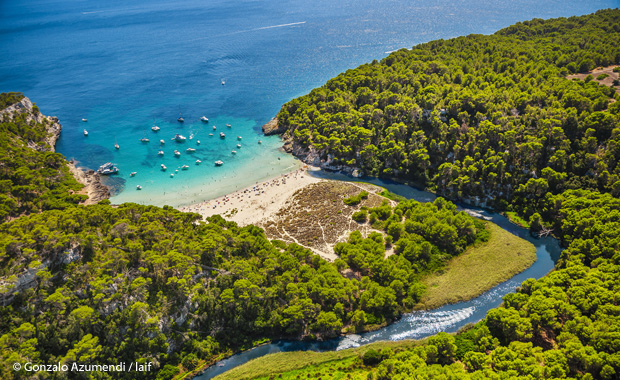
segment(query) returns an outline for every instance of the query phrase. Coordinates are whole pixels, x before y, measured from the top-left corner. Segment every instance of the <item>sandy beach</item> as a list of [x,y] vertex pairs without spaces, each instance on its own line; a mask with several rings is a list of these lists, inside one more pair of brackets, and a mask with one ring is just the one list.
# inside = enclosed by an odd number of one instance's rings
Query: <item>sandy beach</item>
[[205,218],[217,214],[222,215],[225,219],[236,222],[240,225],[256,224],[262,220],[268,219],[276,213],[296,191],[310,184],[319,182],[323,180],[308,175],[307,170],[313,170],[305,165],[304,167],[243,189],[214,199],[178,208],[182,211],[198,213]]

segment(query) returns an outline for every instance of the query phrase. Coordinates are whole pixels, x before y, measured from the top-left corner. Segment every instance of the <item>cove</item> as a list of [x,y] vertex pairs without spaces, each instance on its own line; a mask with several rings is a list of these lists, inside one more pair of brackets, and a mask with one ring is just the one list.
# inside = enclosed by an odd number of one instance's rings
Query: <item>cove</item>
[[[466,324],[476,322],[484,318],[488,311],[499,306],[504,295],[514,291],[524,280],[531,278],[538,279],[550,272],[559,258],[562,250],[558,240],[550,237],[538,238],[532,237],[527,229],[516,226],[505,217],[491,211],[457,203],[459,210],[476,212],[481,217],[494,223],[507,231],[532,243],[536,248],[536,261],[529,268],[471,300],[443,306],[432,310],[417,311],[405,314],[397,321],[376,331],[359,334],[352,334],[324,341],[301,341],[279,340],[239,353],[221,361],[208,368],[194,380],[207,380],[258,357],[279,352],[302,351],[315,351],[320,352],[347,349],[379,341],[425,338],[440,332],[455,332]],[[435,194],[393,181],[369,177],[356,178],[348,175],[321,170],[310,173],[315,177],[334,180],[371,183],[385,188],[395,194],[421,202],[431,202],[437,197]]]

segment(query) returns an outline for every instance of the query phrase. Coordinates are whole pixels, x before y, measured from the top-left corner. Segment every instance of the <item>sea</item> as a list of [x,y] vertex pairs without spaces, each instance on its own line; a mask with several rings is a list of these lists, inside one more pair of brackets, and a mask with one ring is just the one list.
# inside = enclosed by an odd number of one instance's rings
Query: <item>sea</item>
[[[263,137],[260,127],[276,115],[283,103],[309,92],[343,71],[419,43],[471,34],[489,34],[522,20],[580,15],[620,5],[617,0],[280,0],[151,0],[147,1],[127,0],[0,0],[0,92],[22,91],[47,115],[57,116],[64,128],[55,148],[69,159],[75,159],[81,167],[95,169],[109,161],[116,165],[120,172],[104,179],[113,190],[112,203],[135,202],[144,204],[181,206],[217,197],[298,168],[302,164],[282,151],[280,137]],[[186,137],[185,143],[171,140],[177,133]],[[157,133],[150,130],[155,124],[161,129]],[[199,121],[205,115],[209,123]]]

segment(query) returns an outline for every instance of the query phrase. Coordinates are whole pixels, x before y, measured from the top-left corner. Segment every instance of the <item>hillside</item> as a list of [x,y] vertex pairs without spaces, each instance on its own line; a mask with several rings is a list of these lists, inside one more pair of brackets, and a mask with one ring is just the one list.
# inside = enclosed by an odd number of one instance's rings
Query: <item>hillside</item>
[[[568,75],[620,63],[620,11],[606,10],[587,16],[542,21],[537,19],[516,24],[489,36],[477,35],[433,41],[395,52],[385,58],[342,73],[319,88],[284,105],[278,115],[277,131],[284,131],[285,148],[304,160],[317,166],[354,172],[357,168],[366,175],[392,177],[426,186],[448,197],[503,210],[513,208],[530,198],[571,189],[590,189],[620,195],[619,138],[620,107],[617,82],[611,87],[594,80],[567,79]],[[531,209],[521,208],[528,218],[534,213]]]

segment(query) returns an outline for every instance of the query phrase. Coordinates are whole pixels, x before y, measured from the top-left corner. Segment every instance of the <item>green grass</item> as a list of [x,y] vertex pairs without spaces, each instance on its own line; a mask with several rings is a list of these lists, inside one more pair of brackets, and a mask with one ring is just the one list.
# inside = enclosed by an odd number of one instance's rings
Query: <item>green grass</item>
[[382,191],[377,194],[380,195],[384,197],[397,202],[405,201],[408,199],[407,198],[396,194],[391,192],[386,189],[383,189]]
[[[378,342],[352,349],[319,353],[301,351],[271,354],[258,358],[215,377],[214,380],[272,379],[279,379],[316,379],[320,378],[333,380],[344,379],[366,379],[368,368],[362,366],[359,359],[369,349],[379,350],[385,348],[390,348],[395,351],[407,349],[419,344],[419,341],[406,340],[397,342],[391,341]],[[347,377],[350,373],[351,377]]]
[[428,287],[416,309],[432,309],[445,304],[458,302],[471,299],[528,268],[536,259],[536,251],[533,244],[506,231],[494,224],[487,221],[486,225],[491,234],[488,242],[469,248],[462,254],[450,260],[444,269],[429,275],[421,280]]
[[529,223],[525,220],[518,216],[516,212],[507,212],[505,213],[510,222],[511,222],[521,227],[529,229],[530,227]]

